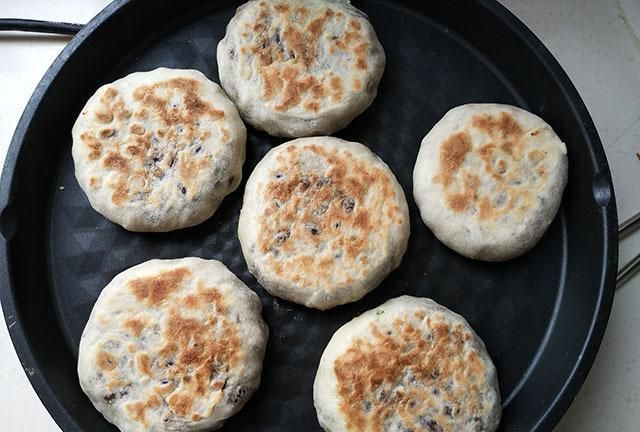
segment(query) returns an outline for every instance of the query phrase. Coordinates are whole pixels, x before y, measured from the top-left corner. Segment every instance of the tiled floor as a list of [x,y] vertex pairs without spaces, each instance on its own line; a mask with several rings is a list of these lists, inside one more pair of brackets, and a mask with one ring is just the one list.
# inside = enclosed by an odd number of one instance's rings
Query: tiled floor
[[[591,112],[604,144],[612,168],[621,221],[640,210],[640,196],[636,191],[640,182],[640,160],[635,156],[640,150],[640,7],[640,0],[502,0],[504,4],[526,23],[552,51],[571,77]],[[640,429],[640,319],[640,277],[636,277],[618,292],[605,338],[593,368],[581,392],[565,417],[555,432],[635,431]],[[50,63],[64,45],[66,39],[34,36],[0,35],[0,86],[2,93],[0,100],[0,162],[2,162],[14,127],[34,87]],[[0,430],[23,432],[59,431],[31,388],[11,346],[5,325],[0,325],[0,424]],[[0,16],[30,17],[54,20],[84,22],[106,4],[107,0],[33,0],[26,2],[0,2]],[[625,262],[640,249],[640,233],[621,245],[621,262]]]

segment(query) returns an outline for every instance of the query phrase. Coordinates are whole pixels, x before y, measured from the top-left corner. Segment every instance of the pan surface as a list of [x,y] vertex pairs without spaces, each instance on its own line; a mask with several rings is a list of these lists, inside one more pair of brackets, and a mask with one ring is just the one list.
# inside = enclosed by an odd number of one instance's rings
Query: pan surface
[[[504,410],[500,431],[548,431],[556,424],[577,393],[593,361],[610,312],[617,261],[617,217],[611,179],[602,147],[586,108],[564,72],[534,35],[501,5],[489,0],[454,0],[443,2],[364,0],[353,3],[369,15],[387,54],[387,67],[375,103],[337,136],[367,144],[389,164],[406,192],[411,212],[411,242],[400,268],[363,300],[322,313],[269,297],[248,272],[235,234],[245,180],[262,156],[281,141],[249,128],[244,179],[238,190],[226,198],[214,216],[200,226],[164,234],[129,233],[94,212],[74,179],[70,128],[86,100],[99,86],[129,73],[159,67],[194,68],[218,82],[215,50],[238,3],[188,0],[120,0],[108,6],[71,41],[38,86],[18,126],[5,163],[0,192],[0,260],[2,305],[14,345],[35,390],[63,431],[113,431],[80,390],[76,374],[77,344],[94,302],[103,287],[120,271],[148,259],[196,256],[221,260],[262,298],[264,317],[271,330],[260,389],[240,412],[226,423],[224,431],[320,431],[312,404],[312,384],[321,353],[334,331],[348,320],[390,298],[406,294],[430,297],[464,316],[484,340],[498,370]],[[522,257],[500,264],[477,262],[461,257],[439,243],[421,221],[412,196],[411,173],[422,137],[449,108],[469,102],[497,102],[518,105],[543,117],[566,143],[569,151],[569,181],[560,211],[539,245]]]

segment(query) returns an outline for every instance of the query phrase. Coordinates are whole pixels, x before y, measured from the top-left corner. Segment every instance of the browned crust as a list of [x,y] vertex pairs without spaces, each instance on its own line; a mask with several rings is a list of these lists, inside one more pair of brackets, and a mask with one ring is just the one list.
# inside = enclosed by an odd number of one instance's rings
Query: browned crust
[[[525,163],[535,166],[545,159],[546,153],[535,149],[524,155],[527,145],[525,140],[540,133],[540,130],[526,131],[512,115],[504,111],[496,115],[480,114],[473,116],[467,129],[450,136],[441,143],[440,150],[439,170],[433,178],[435,182],[441,184],[445,192],[445,200],[449,208],[456,213],[464,212],[471,208],[476,209],[478,218],[483,221],[496,220],[509,213],[521,214],[530,208],[532,197],[532,188],[522,187],[525,183],[520,177]],[[485,173],[495,180],[496,186],[491,196],[480,192],[480,176],[471,168],[467,169],[463,168],[466,159],[473,157],[479,158]],[[471,127],[490,138],[487,142],[474,149],[471,142]],[[542,166],[533,171],[539,180],[544,180],[547,174]],[[529,160],[524,160],[525,155]]]
[[[171,374],[182,376],[182,390],[173,392],[167,399],[168,406],[175,414],[185,417],[189,415],[193,404],[197,398],[205,397],[211,390],[209,386],[213,370],[223,375],[240,362],[242,357],[240,350],[241,343],[236,327],[225,318],[226,306],[219,291],[200,284],[197,293],[182,300],[177,306],[184,308],[197,306],[201,309],[210,304],[215,305],[216,316],[205,321],[185,316],[180,313],[178,308],[170,311],[164,336],[167,343],[159,350],[161,361],[172,361]],[[221,328],[219,336],[210,338],[217,324]]]
[[454,134],[442,143],[440,154],[440,167],[439,178],[445,187],[449,185],[454,176],[461,167],[467,155],[472,150],[470,135],[463,132]]
[[115,369],[118,364],[118,360],[112,355],[101,349],[98,353],[96,359],[96,364],[98,369],[106,371],[111,371]]
[[151,395],[150,398],[144,401],[133,402],[125,405],[125,409],[126,409],[133,420],[142,423],[145,427],[148,426],[148,423],[144,412],[148,409],[153,409],[158,407],[161,405],[161,401],[159,397],[155,395]]
[[[364,162],[347,150],[335,152],[316,144],[311,143],[303,146],[290,146],[277,156],[278,166],[271,171],[270,179],[264,189],[264,196],[267,206],[259,221],[260,227],[257,243],[260,253],[269,255],[268,264],[277,276],[286,276],[288,265],[283,263],[282,255],[287,254],[294,260],[298,282],[313,286],[332,277],[336,261],[335,254],[343,253],[345,265],[358,267],[367,262],[355,262],[356,258],[367,250],[371,251],[387,242],[393,225],[405,223],[393,182],[388,171]],[[310,174],[302,170],[300,162],[301,155],[310,153],[327,162],[328,168],[324,175]],[[309,255],[294,246],[296,240],[301,240],[308,245]],[[312,251],[326,243],[326,253],[315,255]],[[286,179],[277,179],[278,173],[286,174]],[[377,195],[374,200],[368,194],[373,190]]]
[[[261,78],[263,90],[262,98],[267,101],[275,100],[275,110],[282,112],[301,106],[308,112],[315,113],[321,111],[323,100],[329,95],[335,104],[343,101],[348,91],[358,92],[363,90],[362,77],[353,79],[351,88],[346,89],[338,76],[317,76],[310,71],[317,66],[317,56],[320,45],[326,43],[331,56],[340,51],[346,52],[351,58],[354,73],[364,73],[368,68],[370,42],[365,39],[366,35],[362,22],[365,18],[355,17],[345,21],[343,12],[337,12],[330,7],[322,7],[311,12],[305,7],[292,7],[286,3],[274,2],[260,2],[257,6],[260,10],[251,27],[252,32],[246,32],[241,35],[245,46],[240,47],[238,56],[253,56],[258,60],[254,67]],[[327,33],[326,28],[329,22],[343,29],[336,34]],[[274,21],[280,22],[279,27],[271,26]]]
[[139,337],[142,332],[148,324],[147,320],[139,318],[131,318],[124,321],[123,326],[131,335],[135,337]]
[[[389,329],[371,323],[371,339],[359,338],[353,341],[347,350],[334,361],[333,368],[337,383],[338,406],[349,430],[383,431],[386,420],[397,414],[406,426],[413,430],[453,431],[451,424],[454,417],[473,419],[484,411],[479,395],[481,389],[486,387],[485,366],[475,350],[467,351],[464,347],[465,341],[471,341],[472,335],[460,324],[450,325],[428,318],[416,326],[411,320],[398,318]],[[435,407],[435,396],[444,402],[442,410],[432,417],[425,417],[424,412]],[[400,382],[405,383],[401,391],[391,391]],[[408,373],[412,376],[412,380],[405,377]],[[453,380],[457,385],[451,386]]]
[[[204,400],[206,411],[212,393],[223,392],[229,372],[240,364],[243,358],[240,334],[236,324],[227,318],[228,308],[224,296],[219,289],[206,285],[202,279],[193,279],[192,271],[186,267],[178,267],[151,276],[132,279],[127,284],[128,289],[137,301],[150,308],[160,308],[166,311],[162,320],[162,345],[145,349],[131,342],[124,351],[140,375],[152,379],[162,378],[167,381],[153,387],[153,392],[139,400],[130,401],[123,406],[131,419],[145,427],[149,426],[147,412],[160,406],[163,399],[173,415],[195,421],[204,418],[200,401]],[[128,385],[119,374],[120,359],[106,349],[106,345],[97,352],[96,363],[98,369],[110,377],[109,391]],[[144,330],[155,325],[147,317],[140,315],[122,321],[122,328],[134,337],[141,337]],[[185,295],[180,292],[187,283],[196,285],[195,291]],[[105,398],[114,398],[111,393]]]
[[80,140],[87,146],[89,150],[88,157],[89,160],[94,160],[98,159],[101,155],[102,149],[102,144],[92,133],[85,132],[80,135]]
[[[114,87],[108,87],[102,92],[95,113],[96,121],[106,124],[96,133],[86,131],[80,134],[80,140],[89,150],[87,158],[92,161],[100,159],[102,167],[117,174],[114,179],[106,184],[112,191],[112,203],[120,207],[138,195],[151,193],[152,179],[162,177],[166,169],[176,163],[179,176],[178,182],[185,187],[185,196],[190,197],[198,193],[197,179],[202,171],[209,169],[212,163],[211,157],[203,152],[199,155],[190,150],[198,140],[205,140],[210,137],[211,131],[203,131],[198,124],[204,117],[216,121],[226,119],[225,113],[201,98],[202,83],[198,79],[178,77],[136,88],[133,92],[133,99],[140,107],[133,115],[125,106],[125,99]],[[170,142],[174,149],[173,153],[152,144],[152,139]],[[150,119],[159,125],[155,128],[147,129],[138,121]],[[141,188],[134,188],[129,181],[134,177],[140,179]],[[172,107],[171,100],[176,97],[182,100],[180,107]],[[221,131],[223,141],[228,142],[230,138],[229,130]],[[186,155],[175,160],[176,153]]]
[[145,353],[141,353],[135,356],[135,364],[137,369],[143,374],[149,376],[152,374],[151,369],[151,360],[149,356]]
[[127,285],[137,300],[151,306],[157,307],[163,302],[174,292],[180,289],[184,280],[191,275],[191,270],[185,267],[181,267],[159,273],[158,275],[140,278],[131,280]]

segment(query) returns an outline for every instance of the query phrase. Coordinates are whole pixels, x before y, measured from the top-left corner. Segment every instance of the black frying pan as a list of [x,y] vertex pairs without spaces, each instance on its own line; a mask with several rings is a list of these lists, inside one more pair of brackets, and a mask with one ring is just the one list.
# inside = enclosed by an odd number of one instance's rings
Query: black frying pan
[[[79,387],[75,370],[79,337],[100,290],[119,272],[146,259],[191,256],[220,259],[260,295],[271,331],[261,387],[246,406],[224,426],[228,431],[319,431],[312,402],[312,383],[320,355],[334,330],[358,314],[402,293],[429,297],[465,316],[483,339],[498,368],[504,408],[501,431],[539,431],[552,429],[576,395],[593,361],[610,312],[617,266],[617,215],[610,174],[600,140],[584,104],[564,72],[538,39],[508,11],[491,0],[410,1],[362,0],[354,3],[369,14],[388,56],[387,66],[377,99],[368,110],[337,136],[369,144],[393,169],[409,198],[412,231],[409,248],[400,268],[361,301],[323,313],[269,297],[248,272],[235,234],[244,185],[227,198],[212,219],[196,227],[166,234],[138,234],[125,231],[94,212],[75,181],[71,156],[71,126],[87,98],[101,85],[134,71],[149,70],[159,66],[198,69],[217,82],[215,50],[237,5],[229,1],[165,0],[119,0],[108,6],[69,43],[38,86],[18,126],[7,157],[0,187],[0,259],[2,263],[2,304],[16,350],[38,395],[64,431],[115,430],[93,408]],[[569,181],[560,212],[540,243],[525,256],[500,264],[475,262],[457,255],[439,243],[421,221],[412,196],[411,174],[421,138],[449,108],[468,102],[498,102],[518,105],[543,117],[566,143],[569,151]],[[250,128],[244,179],[269,148],[282,142]]]

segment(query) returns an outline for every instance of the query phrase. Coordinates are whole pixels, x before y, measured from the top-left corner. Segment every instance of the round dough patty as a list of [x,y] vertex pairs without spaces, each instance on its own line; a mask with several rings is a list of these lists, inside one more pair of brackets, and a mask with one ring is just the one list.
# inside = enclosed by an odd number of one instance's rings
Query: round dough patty
[[317,137],[293,140],[271,150],[258,164],[247,182],[238,228],[239,239],[249,269],[270,294],[317,309],[325,309],[357,300],[373,289],[399,264],[406,249],[409,235],[409,214],[404,192],[387,165],[364,145],[331,137]]
[[120,273],[101,292],[82,335],[79,348],[78,371],[81,388],[104,417],[123,431],[206,431],[220,427],[227,418],[239,411],[258,387],[269,329],[261,318],[261,303],[258,297],[219,261],[189,258],[170,260],[151,260]]
[[457,107],[449,111],[423,139],[413,174],[414,196],[424,222],[439,240],[462,255],[475,259],[489,261],[501,261],[513,258],[526,252],[540,240],[557,213],[567,181],[568,167],[566,146],[547,123],[535,115],[513,106],[494,104],[471,104]]
[[239,186],[245,154],[246,130],[236,108],[218,85],[210,81],[199,71],[160,68],[150,72],[137,72],[99,88],[84,107],[73,128],[73,155],[76,177],[94,209],[112,221],[131,231],[168,231],[196,225],[211,217],[224,197]]
[[372,103],[385,67],[385,54],[366,15],[343,0],[252,0],[240,7],[228,25],[225,37],[218,45],[217,58],[221,83],[228,94],[235,101],[245,120],[254,126],[276,136],[295,137],[330,134],[344,127]]
[[500,396],[495,368],[481,340],[462,317],[429,299],[401,296],[362,314],[336,331],[322,355],[313,387],[314,401],[320,425],[328,432],[365,431],[394,432],[402,431],[447,432],[493,432],[498,426],[501,414]]

